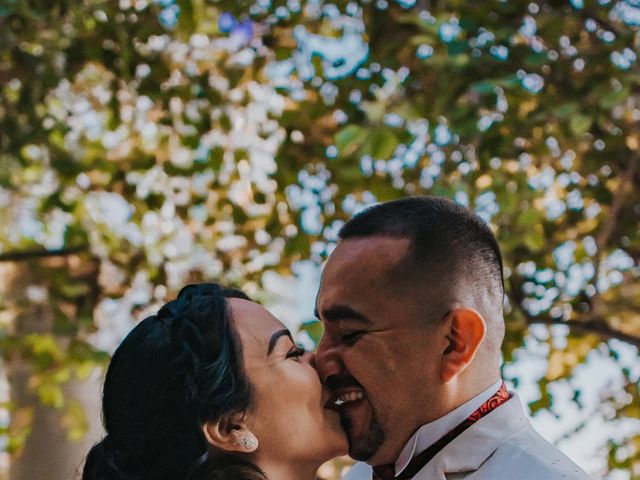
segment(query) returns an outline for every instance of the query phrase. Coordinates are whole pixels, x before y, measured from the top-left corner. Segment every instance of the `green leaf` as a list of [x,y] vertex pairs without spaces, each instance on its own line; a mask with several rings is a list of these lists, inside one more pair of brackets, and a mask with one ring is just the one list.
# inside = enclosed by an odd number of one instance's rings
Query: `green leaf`
[[549,60],[547,55],[545,51],[545,53],[537,53],[528,55],[525,59],[525,64],[529,67],[540,67],[548,63]]
[[420,35],[416,35],[410,38],[410,43],[415,46],[427,43],[427,44],[433,42],[437,37],[433,35],[428,35],[422,34]]
[[394,152],[398,144],[398,139],[392,131],[386,128],[380,127],[371,131],[363,148],[363,152],[370,155],[375,159],[389,159]]
[[560,119],[565,119],[575,113],[579,107],[578,103],[574,102],[569,102],[555,108],[552,112],[554,116]]
[[348,157],[354,154],[360,147],[367,137],[367,132],[362,126],[351,124],[344,127],[336,133],[334,138],[335,144],[341,157]]
[[581,114],[574,114],[569,121],[569,127],[573,134],[577,136],[581,136],[589,131],[594,120],[589,116]]
[[539,251],[543,249],[545,244],[545,238],[539,233],[532,229],[525,233],[522,239],[524,245],[531,251],[535,252]]
[[188,32],[193,32],[195,29],[194,8],[191,0],[177,0],[177,4],[180,8],[180,14],[178,18],[178,28],[183,31]]
[[543,409],[548,409],[552,407],[553,403],[553,398],[548,389],[548,382],[546,379],[542,379],[539,383],[540,388],[539,389],[541,396],[540,398],[534,401],[529,403],[528,405],[533,415],[535,415],[539,411]]
[[71,400],[63,417],[62,422],[67,431],[67,438],[71,441],[80,441],[88,431],[89,423],[82,404],[75,400]]
[[313,320],[302,323],[299,329],[301,331],[306,332],[314,343],[316,345],[320,342],[324,329],[323,325],[320,321],[316,320]]
[[518,217],[517,224],[523,226],[528,227],[532,227],[536,225],[540,222],[542,215],[540,211],[534,208],[530,207],[523,211]]
[[23,342],[24,346],[27,348],[27,354],[31,356],[36,364],[42,368],[46,368],[54,363],[59,362],[64,358],[64,353],[60,346],[57,343],[52,335],[44,334],[30,334],[24,337]]
[[44,405],[59,409],[64,406],[64,395],[61,387],[59,383],[49,380],[45,380],[38,388],[38,395],[41,401]]
[[629,97],[630,93],[630,88],[626,87],[611,91],[600,98],[599,103],[601,107],[609,110],[625,101]]
[[475,83],[471,85],[471,90],[481,95],[490,94],[495,92],[496,84],[490,81],[481,81]]

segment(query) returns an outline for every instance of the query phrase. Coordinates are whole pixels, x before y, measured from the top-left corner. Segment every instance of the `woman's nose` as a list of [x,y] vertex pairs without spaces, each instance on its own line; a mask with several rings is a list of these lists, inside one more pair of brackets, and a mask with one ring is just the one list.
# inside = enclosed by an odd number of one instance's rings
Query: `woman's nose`
[[305,361],[314,368],[316,368],[315,363],[316,354],[312,352],[308,351],[302,357],[304,361]]

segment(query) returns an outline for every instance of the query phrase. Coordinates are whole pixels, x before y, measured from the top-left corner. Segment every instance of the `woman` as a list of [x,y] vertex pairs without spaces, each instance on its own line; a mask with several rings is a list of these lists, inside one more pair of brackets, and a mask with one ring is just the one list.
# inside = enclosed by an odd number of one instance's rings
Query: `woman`
[[214,284],[199,284],[186,286],[175,300],[163,306],[157,315],[146,318],[131,331],[115,352],[106,375],[103,394],[103,415],[106,437],[91,449],[84,467],[82,480],[187,480],[313,480],[318,467],[326,460],[346,452],[347,445],[337,412],[324,408],[328,398],[310,361],[311,355],[295,345],[289,332],[264,308],[248,300],[244,293]]

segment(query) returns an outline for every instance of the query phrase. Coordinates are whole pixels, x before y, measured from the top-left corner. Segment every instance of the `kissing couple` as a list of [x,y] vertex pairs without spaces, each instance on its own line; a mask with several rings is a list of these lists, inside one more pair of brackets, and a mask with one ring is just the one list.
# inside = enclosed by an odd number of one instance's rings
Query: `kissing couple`
[[587,479],[588,475],[533,430],[517,395],[508,391],[500,375],[500,353],[505,329],[503,317],[503,265],[498,245],[489,225],[467,209],[438,197],[413,197],[371,206],[348,221],[341,230],[339,243],[325,265],[316,303],[316,314],[325,327],[315,355],[295,345],[291,333],[271,314],[240,291],[210,283],[185,286],[175,299],[135,326],[119,346],[108,367],[103,390],[103,419],[106,436],[90,450],[84,466],[82,480],[313,480],[321,463],[347,453],[359,462],[345,475],[347,480],[513,480]]

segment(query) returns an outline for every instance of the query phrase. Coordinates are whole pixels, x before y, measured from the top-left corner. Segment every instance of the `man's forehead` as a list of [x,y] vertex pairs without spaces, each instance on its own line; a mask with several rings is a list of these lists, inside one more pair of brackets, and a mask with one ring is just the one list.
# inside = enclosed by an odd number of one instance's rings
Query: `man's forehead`
[[[419,262],[410,252],[413,243],[407,238],[383,237],[368,237],[341,241],[328,261],[324,269],[316,303],[317,313],[324,320],[341,309],[348,308],[370,319],[380,318],[380,313],[401,310],[417,315],[441,315],[451,307],[460,302],[460,287],[450,283],[445,264]],[[353,319],[354,315],[342,315],[335,316]]]
[[406,256],[411,244],[411,239],[385,236],[370,236],[372,237],[352,238],[340,241],[336,248],[329,258],[325,267],[324,274],[330,274],[335,271],[345,270],[350,271],[354,268],[364,268],[382,273],[392,268]]
[[369,237],[365,238],[348,239],[341,241],[328,260],[323,272],[317,301],[324,304],[318,307],[325,308],[337,302],[342,303],[349,300],[352,294],[358,299],[381,288],[385,289],[388,296],[393,288],[389,283],[389,277],[395,266],[399,264],[405,256],[411,243],[408,239],[385,237]]

